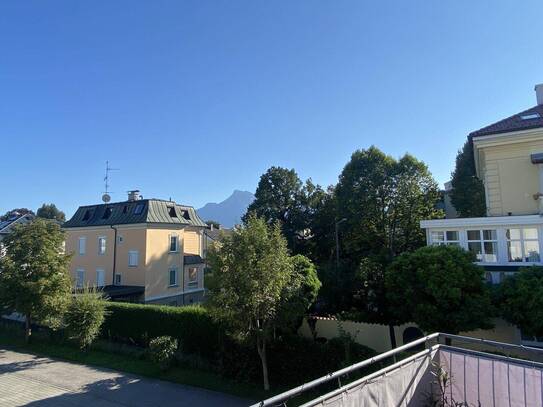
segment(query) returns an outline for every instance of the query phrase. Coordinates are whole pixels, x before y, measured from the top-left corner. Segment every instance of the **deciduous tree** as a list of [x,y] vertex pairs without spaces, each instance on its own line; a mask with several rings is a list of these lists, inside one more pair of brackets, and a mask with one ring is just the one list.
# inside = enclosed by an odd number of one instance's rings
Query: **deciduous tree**
[[515,273],[517,274],[504,280],[497,289],[498,299],[497,303],[504,318],[511,323],[516,325],[526,334],[539,337],[543,337],[543,268],[539,267],[531,267]]
[[52,203],[48,204],[44,203],[37,211],[36,216],[42,218],[46,219],[50,219],[62,222],[66,221],[65,220],[65,214],[57,208],[55,204]]
[[387,271],[385,280],[387,299],[392,310],[402,322],[414,322],[425,332],[442,332],[456,334],[462,331],[492,328],[493,309],[489,291],[484,280],[484,269],[475,264],[473,254],[455,246],[427,246],[410,253],[406,253],[396,258]]
[[42,219],[38,219],[26,225],[18,225],[3,241],[5,249],[5,256],[0,259],[0,305],[24,315],[26,322],[25,337],[29,342],[31,333],[31,322],[35,321],[54,325],[58,323],[69,301],[71,292],[71,283],[68,271],[69,256],[65,254],[63,249],[64,235],[58,224]]
[[269,391],[267,355],[267,346],[276,323],[279,310],[282,304],[289,300],[287,286],[293,281],[294,265],[289,255],[286,241],[277,222],[269,227],[266,221],[251,214],[247,218],[243,227],[234,230],[232,234],[223,238],[220,245],[210,251],[210,264],[213,271],[214,286],[209,303],[216,318],[227,326],[230,333],[239,339],[253,341],[260,357],[262,367],[264,388]]
[[345,219],[339,231],[342,263],[346,264],[347,273],[340,277],[349,282],[352,293],[352,301],[349,311],[350,318],[371,322],[383,323],[389,325],[391,334],[391,345],[396,346],[392,325],[398,322],[395,312],[388,307],[384,280],[388,265],[399,254],[417,249],[425,244],[425,235],[419,224],[421,220],[443,216],[441,212],[435,209],[435,205],[439,198],[439,188],[424,163],[407,154],[397,160],[385,154],[377,148],[373,146],[366,150],[359,150],[354,153],[342,172],[335,190],[335,198],[337,210],[337,219]]

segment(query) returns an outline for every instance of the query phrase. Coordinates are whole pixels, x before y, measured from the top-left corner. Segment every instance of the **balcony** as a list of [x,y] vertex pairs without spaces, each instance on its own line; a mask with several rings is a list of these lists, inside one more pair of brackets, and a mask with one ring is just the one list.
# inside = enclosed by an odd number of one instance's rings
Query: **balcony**
[[477,263],[485,267],[488,279],[497,284],[506,276],[522,267],[543,264],[541,259],[543,228],[543,217],[539,215],[525,215],[521,216],[509,216],[429,220],[421,221],[420,226],[426,230],[427,245],[457,245],[476,254]]

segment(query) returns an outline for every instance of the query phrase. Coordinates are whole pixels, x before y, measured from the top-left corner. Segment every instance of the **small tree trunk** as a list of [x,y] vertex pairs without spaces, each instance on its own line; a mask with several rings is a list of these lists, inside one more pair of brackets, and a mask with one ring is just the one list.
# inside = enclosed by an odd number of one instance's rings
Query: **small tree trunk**
[[269,391],[270,389],[268,373],[267,359],[266,350],[266,344],[265,337],[257,338],[257,350],[261,360],[263,375],[263,382],[264,390]]
[[25,342],[28,343],[30,342],[31,332],[31,318],[30,313],[27,313],[25,317]]

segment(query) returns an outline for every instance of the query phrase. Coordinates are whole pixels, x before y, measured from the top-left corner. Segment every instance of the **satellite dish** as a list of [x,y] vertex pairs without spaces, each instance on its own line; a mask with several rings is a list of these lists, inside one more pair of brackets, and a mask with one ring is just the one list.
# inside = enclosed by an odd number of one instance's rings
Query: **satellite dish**
[[110,202],[111,198],[109,194],[105,193],[102,197],[102,201],[106,203]]

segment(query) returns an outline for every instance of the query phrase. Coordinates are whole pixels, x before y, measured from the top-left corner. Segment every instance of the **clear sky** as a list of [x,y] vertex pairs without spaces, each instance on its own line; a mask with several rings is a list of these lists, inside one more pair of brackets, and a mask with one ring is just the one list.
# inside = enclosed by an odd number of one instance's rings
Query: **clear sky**
[[105,161],[122,170],[112,173],[111,186],[113,200],[124,200],[126,190],[139,188],[145,197],[169,198],[198,207],[209,201],[221,201],[235,189],[254,191],[261,173],[273,165],[295,168],[303,179],[308,177],[325,186],[334,182],[353,151],[373,144],[395,157],[408,151],[426,163],[440,184],[449,179],[456,153],[469,132],[535,104],[534,84],[543,82],[542,27],[543,1],[314,1],[203,0],[147,1],[61,1],[1,1],[0,5],[0,213],[17,206],[35,209],[44,202],[54,202],[70,216],[78,205],[100,202]]

